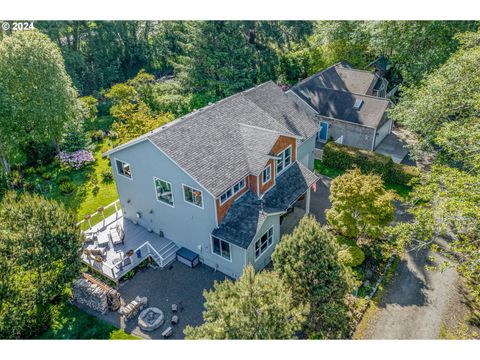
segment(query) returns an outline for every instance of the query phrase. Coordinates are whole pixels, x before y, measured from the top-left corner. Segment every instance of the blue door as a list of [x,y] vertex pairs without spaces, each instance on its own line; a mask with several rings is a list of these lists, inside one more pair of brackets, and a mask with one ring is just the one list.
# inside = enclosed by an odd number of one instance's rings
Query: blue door
[[318,139],[322,141],[326,141],[328,136],[328,128],[329,124],[326,122],[320,122],[320,130],[318,134]]

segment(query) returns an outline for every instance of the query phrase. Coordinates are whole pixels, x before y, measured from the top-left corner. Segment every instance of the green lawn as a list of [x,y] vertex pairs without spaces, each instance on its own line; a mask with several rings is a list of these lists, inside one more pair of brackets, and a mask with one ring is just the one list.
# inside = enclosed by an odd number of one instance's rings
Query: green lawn
[[129,334],[95,317],[88,314],[65,301],[54,309],[53,320],[50,329],[39,337],[39,339],[106,339],[127,340],[140,339],[137,337]]
[[[316,171],[321,174],[329,177],[334,178],[341,175],[345,173],[345,170],[340,169],[327,166],[319,160],[315,160],[314,166]],[[408,186],[389,183],[385,183],[385,188],[388,190],[392,190],[396,192],[399,197],[403,199],[407,199],[409,195],[412,190],[412,188]]]
[[[50,174],[51,179],[46,180],[38,174],[33,174],[26,177],[26,181],[39,184],[45,190],[45,196],[52,198],[62,203],[77,214],[79,220],[83,219],[83,215],[94,213],[99,207],[107,205],[118,199],[118,195],[114,181],[106,182],[103,181],[102,173],[110,170],[109,160],[106,158],[102,158],[102,154],[106,151],[112,148],[112,140],[106,138],[102,141],[94,144],[93,154],[95,158],[95,162],[79,170],[62,170],[56,162],[51,164],[46,167],[46,173]],[[65,195],[60,192],[58,180],[62,176],[67,176],[71,178],[75,186],[75,191],[73,194]],[[100,129],[106,131],[111,123],[111,117],[100,117],[88,125],[91,131]],[[104,213],[107,216],[113,213],[114,209],[112,208]],[[92,219],[92,222],[101,221],[101,216],[97,219]],[[95,188],[96,181],[98,188]]]

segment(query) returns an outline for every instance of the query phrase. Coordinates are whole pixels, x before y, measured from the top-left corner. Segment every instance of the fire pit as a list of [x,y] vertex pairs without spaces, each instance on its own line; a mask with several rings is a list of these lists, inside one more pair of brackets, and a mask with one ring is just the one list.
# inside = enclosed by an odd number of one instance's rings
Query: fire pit
[[138,325],[142,330],[147,331],[152,331],[156,329],[161,326],[164,322],[164,316],[163,312],[159,309],[155,307],[151,307],[143,310],[140,314],[138,318]]

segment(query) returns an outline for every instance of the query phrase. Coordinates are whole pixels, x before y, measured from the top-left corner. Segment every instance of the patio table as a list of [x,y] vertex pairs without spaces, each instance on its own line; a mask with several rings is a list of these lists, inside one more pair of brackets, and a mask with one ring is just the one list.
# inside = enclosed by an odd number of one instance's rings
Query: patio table
[[99,236],[98,239],[98,245],[101,246],[108,246],[109,242],[109,240],[108,236]]

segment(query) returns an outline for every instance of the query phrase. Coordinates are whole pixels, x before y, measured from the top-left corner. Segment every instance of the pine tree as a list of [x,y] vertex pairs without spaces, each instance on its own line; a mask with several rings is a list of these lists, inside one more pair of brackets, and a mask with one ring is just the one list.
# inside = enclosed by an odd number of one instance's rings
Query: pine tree
[[236,281],[227,280],[215,284],[213,290],[204,292],[206,300],[203,316],[205,323],[197,327],[188,326],[184,331],[187,339],[290,339],[295,337],[295,333],[300,329],[306,312],[306,307],[302,305],[294,306],[291,291],[281,280],[275,272],[265,271],[256,274],[254,268],[250,265],[245,268],[241,277]]
[[292,291],[296,303],[310,305],[310,313],[304,329],[308,337],[331,338],[338,339],[347,337],[351,327],[351,316],[346,301],[347,295],[351,292],[353,283],[347,269],[339,260],[338,256],[339,248],[333,236],[311,216],[305,216],[291,234],[284,235],[281,241],[277,246],[272,256],[274,269]]

